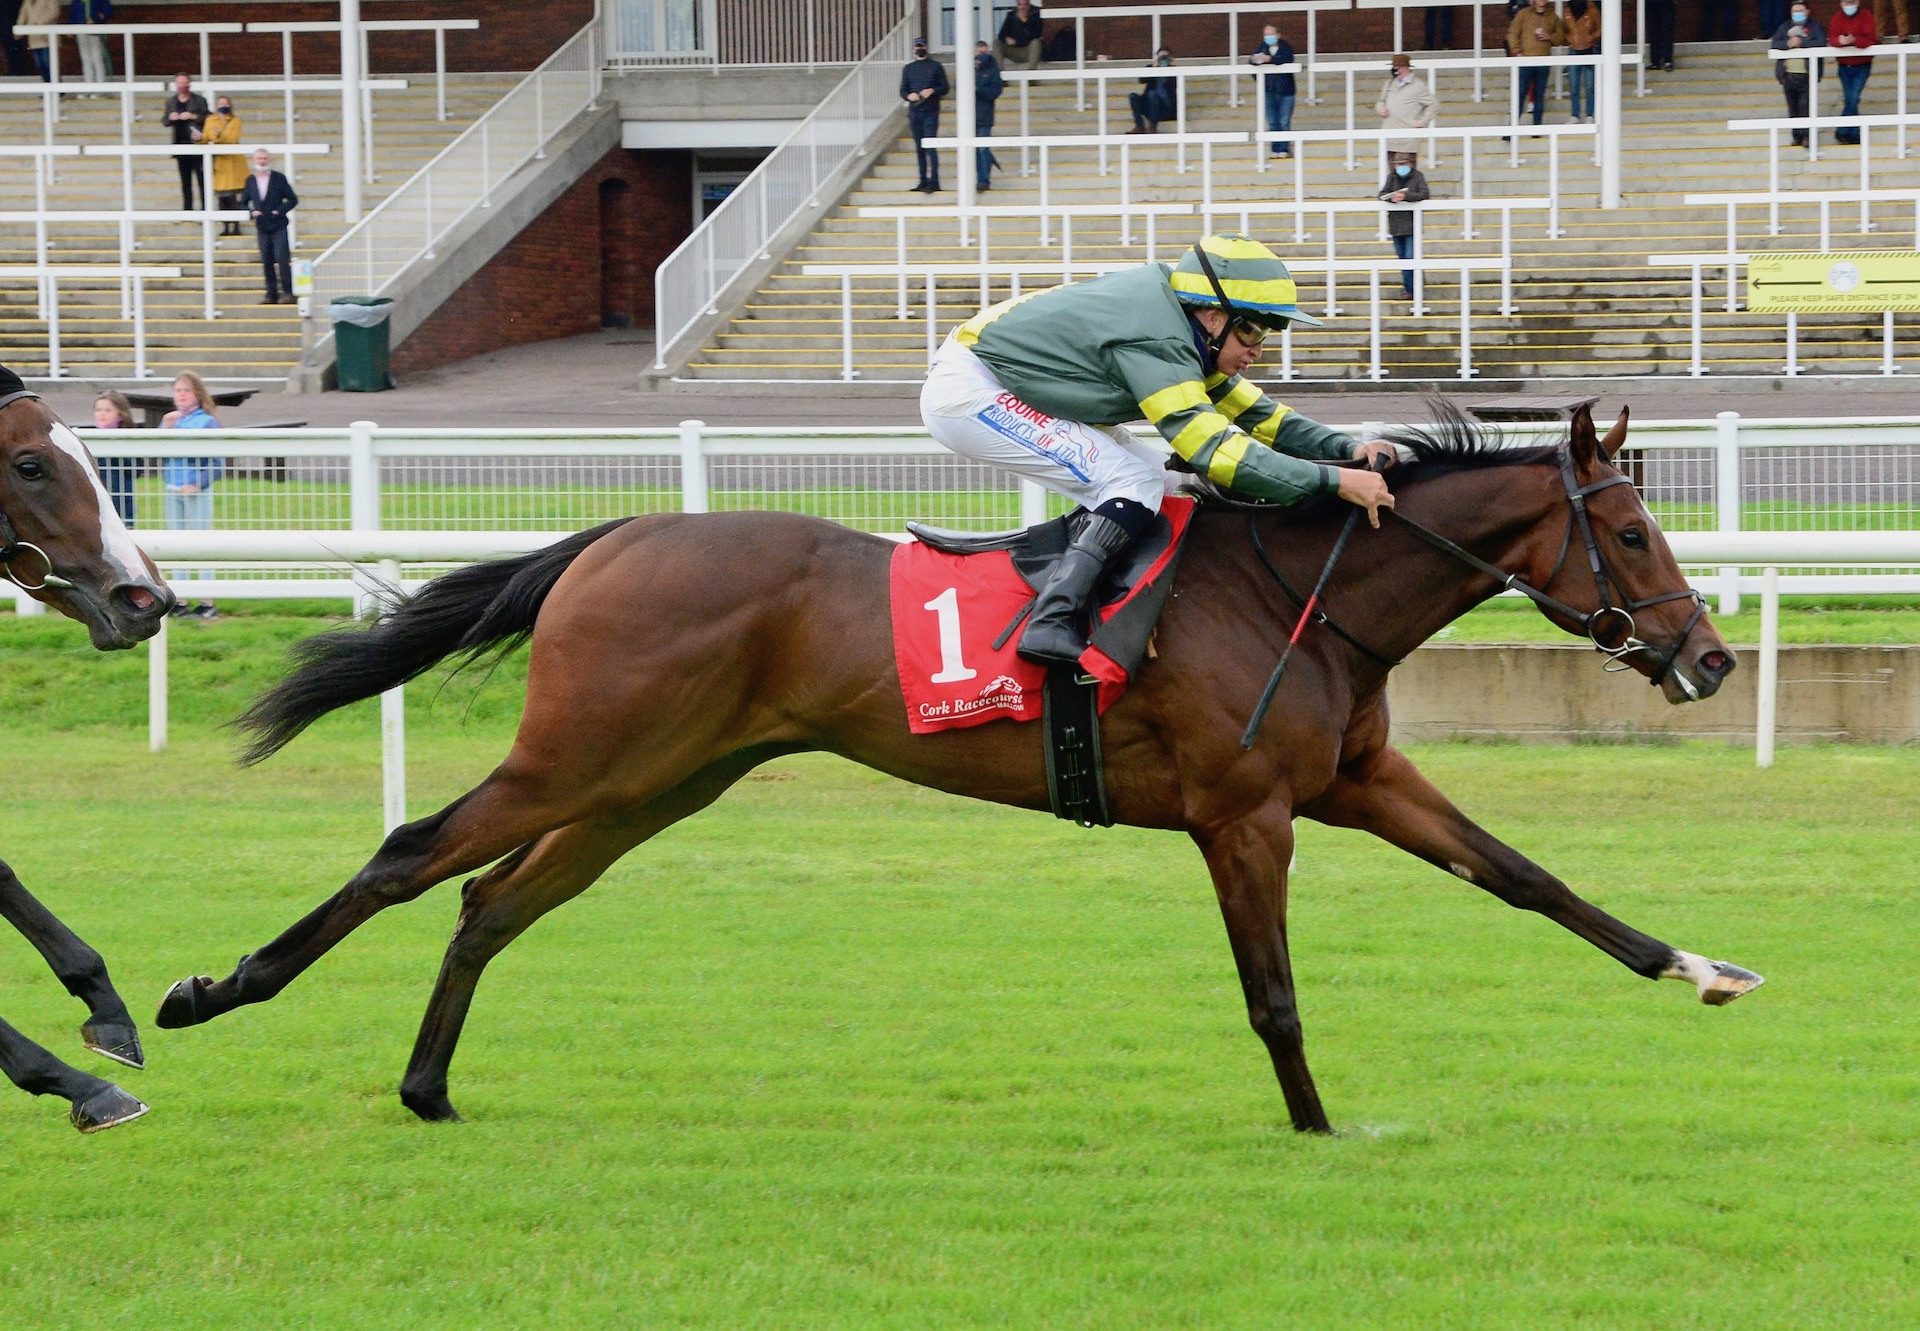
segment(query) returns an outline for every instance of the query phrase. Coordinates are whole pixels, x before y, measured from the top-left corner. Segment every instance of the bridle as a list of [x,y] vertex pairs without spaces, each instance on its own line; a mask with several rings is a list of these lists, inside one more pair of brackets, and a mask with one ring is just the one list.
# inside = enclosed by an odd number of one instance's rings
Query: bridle
[[[36,544],[20,540],[4,510],[0,508],[0,575],[25,591],[32,592],[50,589],[72,589],[73,584],[55,574],[51,558]],[[38,582],[27,582],[14,568],[15,562],[29,552],[43,562],[44,573]],[[24,389],[0,395],[0,411],[22,399],[40,400],[37,393]]]
[[[1578,531],[1595,584],[1598,606],[1584,612],[1482,559],[1450,539],[1394,509],[1384,509],[1426,543],[1576,625],[1607,659],[1606,671],[1623,671],[1633,667],[1628,657],[1645,651],[1657,663],[1649,682],[1657,687],[1671,671],[1678,652],[1706,612],[1705,598],[1692,587],[1638,599],[1631,598],[1602,555],[1588,514],[1588,497],[1616,485],[1632,482],[1622,473],[1580,486],[1567,448],[1558,450],[1557,462],[1571,512],[1558,556],[1543,583],[1551,587],[1562,571]],[[1638,636],[1634,614],[1650,606],[1691,598],[1695,609],[1684,627],[1664,651]],[[1390,667],[1396,663],[1355,639],[1320,612],[1314,619],[1371,659]],[[1251,522],[1255,547],[1264,565],[1298,605],[1305,604],[1273,563],[1259,539],[1257,525]],[[1697,690],[1684,674],[1674,675],[1684,690],[1697,697]],[[1622,629],[1620,637],[1608,632],[1609,625]]]

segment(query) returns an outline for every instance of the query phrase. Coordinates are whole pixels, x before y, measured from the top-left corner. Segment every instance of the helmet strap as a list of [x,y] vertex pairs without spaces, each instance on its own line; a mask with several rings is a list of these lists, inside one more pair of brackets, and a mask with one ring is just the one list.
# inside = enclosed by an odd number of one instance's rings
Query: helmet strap
[[1201,243],[1196,242],[1192,248],[1198,262],[1220,303],[1223,321],[1218,332],[1210,336],[1207,343],[1210,363],[1208,369],[1213,370],[1222,351],[1233,323],[1241,316],[1228,297]]

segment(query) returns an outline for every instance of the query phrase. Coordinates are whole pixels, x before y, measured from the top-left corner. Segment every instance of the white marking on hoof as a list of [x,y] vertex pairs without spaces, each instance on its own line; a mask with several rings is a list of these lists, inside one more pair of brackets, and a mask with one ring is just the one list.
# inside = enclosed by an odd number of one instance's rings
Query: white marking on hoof
[[1448,869],[1452,874],[1469,883],[1476,882],[1471,870],[1466,866],[1457,862],[1449,862]]
[[1724,1005],[1765,983],[1762,976],[1731,963],[1710,960],[1695,954],[1676,950],[1673,959],[1662,973],[1661,978],[1684,979],[1695,983],[1701,1002],[1713,1006]]

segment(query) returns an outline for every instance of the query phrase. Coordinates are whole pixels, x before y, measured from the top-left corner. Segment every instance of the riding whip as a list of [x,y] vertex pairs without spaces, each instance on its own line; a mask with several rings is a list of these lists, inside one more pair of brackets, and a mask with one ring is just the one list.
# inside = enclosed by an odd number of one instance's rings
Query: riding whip
[[[1295,646],[1315,612],[1322,594],[1362,514],[1362,508],[1355,506],[1345,522],[1324,566],[1300,612],[1297,622],[1255,708],[1241,740],[1243,749],[1251,749],[1279,686]],[[1373,460],[1370,456],[1367,465],[1368,470],[1373,470]]]

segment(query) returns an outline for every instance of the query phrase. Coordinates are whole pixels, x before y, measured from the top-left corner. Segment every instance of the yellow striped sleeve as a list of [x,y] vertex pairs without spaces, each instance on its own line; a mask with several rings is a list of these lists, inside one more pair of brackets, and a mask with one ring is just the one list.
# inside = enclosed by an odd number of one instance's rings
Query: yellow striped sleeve
[[1157,426],[1161,420],[1175,413],[1207,405],[1209,400],[1207,392],[1197,380],[1185,380],[1155,392],[1140,401],[1140,405],[1144,418]]
[[1246,434],[1233,430],[1219,444],[1206,464],[1206,474],[1214,483],[1224,486],[1231,486],[1251,442]]
[[1229,419],[1236,420],[1264,396],[1255,385],[1243,378],[1236,377],[1228,391],[1215,401],[1216,408]]
[[1277,434],[1285,417],[1290,413],[1291,408],[1267,400],[1273,409],[1269,415],[1247,427],[1251,435],[1262,443],[1270,447],[1275,445]]
[[1217,435],[1237,433],[1226,418],[1212,411],[1199,411],[1194,414],[1169,441],[1175,453],[1197,465],[1203,465],[1204,461],[1200,455],[1202,451]]

